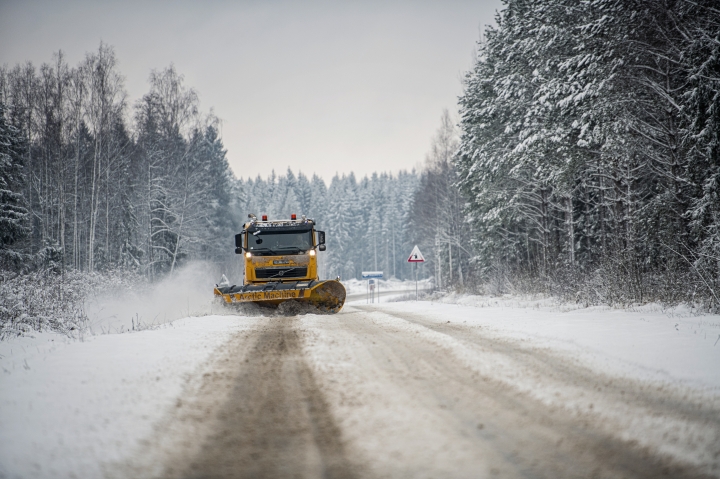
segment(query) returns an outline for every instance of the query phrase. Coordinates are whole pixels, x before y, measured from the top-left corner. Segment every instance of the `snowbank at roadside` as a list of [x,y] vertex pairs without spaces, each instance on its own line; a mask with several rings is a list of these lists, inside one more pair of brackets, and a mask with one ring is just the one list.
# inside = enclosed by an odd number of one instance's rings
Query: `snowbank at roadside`
[[206,316],[187,318],[167,323],[156,329],[128,333],[87,336],[80,342],[59,334],[41,333],[6,341],[0,344],[0,477],[13,478],[103,477],[102,465],[120,460],[140,447],[139,441],[151,434],[153,426],[176,401],[188,379],[194,376],[214,351],[237,332],[253,327],[257,319],[234,316]]
[[482,329],[483,334],[516,339],[530,346],[554,349],[571,354],[590,366],[600,371],[646,379],[685,383],[720,394],[720,315],[698,315],[686,307],[665,309],[653,304],[623,310],[606,307],[572,308],[572,305],[559,305],[551,299],[507,297],[492,297],[450,294],[433,301],[386,303],[381,307],[389,310],[423,315],[433,321],[458,323]]

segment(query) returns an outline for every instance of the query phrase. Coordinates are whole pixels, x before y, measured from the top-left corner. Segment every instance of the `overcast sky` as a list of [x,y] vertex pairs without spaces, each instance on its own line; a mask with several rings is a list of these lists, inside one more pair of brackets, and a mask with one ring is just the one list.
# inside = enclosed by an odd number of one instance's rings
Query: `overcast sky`
[[456,113],[463,72],[471,67],[474,48],[484,25],[494,23],[495,12],[502,8],[501,0],[392,2],[388,1],[337,2],[265,1],[66,1],[0,0],[0,64],[11,66],[28,60],[37,65],[51,60],[52,53],[62,49],[71,65],[76,65],[88,51],[96,50],[101,40],[114,47],[132,104],[148,90],[149,71],[174,64],[189,86],[198,90],[203,111],[213,110],[222,121],[222,135],[230,165],[238,177],[267,176],[273,168],[280,174],[290,167],[296,172],[316,173],[328,180],[337,172],[363,176],[374,171],[394,172],[415,167],[423,161],[444,108]]

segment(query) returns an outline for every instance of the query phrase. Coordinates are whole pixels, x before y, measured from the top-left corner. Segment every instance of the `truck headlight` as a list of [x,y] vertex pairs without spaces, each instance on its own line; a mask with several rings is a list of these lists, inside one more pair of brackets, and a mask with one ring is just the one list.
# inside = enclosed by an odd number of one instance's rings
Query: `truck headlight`
[[316,254],[315,250],[313,249],[314,250],[310,250],[309,253],[310,256],[315,256]]
[[250,258],[252,255],[252,253],[251,252],[247,252],[246,254],[246,258]]

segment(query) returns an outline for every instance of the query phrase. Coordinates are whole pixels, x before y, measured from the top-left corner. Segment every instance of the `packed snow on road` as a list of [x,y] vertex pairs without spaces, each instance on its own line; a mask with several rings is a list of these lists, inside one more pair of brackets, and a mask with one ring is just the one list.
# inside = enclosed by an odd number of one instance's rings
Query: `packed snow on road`
[[380,305],[358,295],[337,315],[239,316],[227,312],[180,318],[149,329],[86,335],[75,339],[52,333],[37,333],[0,343],[0,477],[291,477],[588,477],[718,477],[720,468],[720,316],[699,314],[680,308],[667,310],[651,305],[631,309],[581,308],[540,299],[448,295],[425,301],[408,300],[406,284]]

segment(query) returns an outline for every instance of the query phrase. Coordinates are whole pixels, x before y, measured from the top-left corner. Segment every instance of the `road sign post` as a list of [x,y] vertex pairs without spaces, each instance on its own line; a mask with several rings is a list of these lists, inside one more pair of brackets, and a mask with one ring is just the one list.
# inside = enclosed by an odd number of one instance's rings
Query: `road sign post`
[[366,303],[370,303],[370,299],[372,296],[372,302],[374,303],[375,294],[374,291],[375,279],[378,279],[377,283],[378,297],[378,304],[380,301],[380,284],[379,279],[383,278],[383,271],[369,271],[367,272],[362,272],[362,279],[368,279],[366,299]]
[[418,299],[418,279],[417,264],[425,262],[424,258],[417,245],[415,245],[407,261],[407,262],[411,263],[415,263],[415,268],[416,290],[416,302]]

